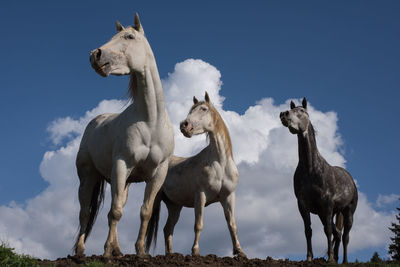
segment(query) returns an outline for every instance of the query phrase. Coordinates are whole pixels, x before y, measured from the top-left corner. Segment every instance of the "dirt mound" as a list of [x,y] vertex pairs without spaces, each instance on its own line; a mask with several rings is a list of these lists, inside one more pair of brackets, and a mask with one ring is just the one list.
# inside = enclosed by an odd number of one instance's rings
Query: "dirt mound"
[[315,267],[326,266],[329,264],[322,258],[316,259],[312,262],[301,261],[275,260],[270,257],[263,259],[250,259],[242,257],[220,257],[211,254],[206,256],[192,256],[175,253],[168,255],[163,255],[139,257],[136,255],[125,255],[122,257],[115,257],[111,259],[107,259],[101,256],[79,257],[69,255],[65,258],[60,258],[54,261],[46,260],[40,260],[38,265],[43,266],[50,265],[58,267],[69,266],[77,266],[95,261],[104,263],[108,266],[197,266],[266,266],[279,267],[304,266]]

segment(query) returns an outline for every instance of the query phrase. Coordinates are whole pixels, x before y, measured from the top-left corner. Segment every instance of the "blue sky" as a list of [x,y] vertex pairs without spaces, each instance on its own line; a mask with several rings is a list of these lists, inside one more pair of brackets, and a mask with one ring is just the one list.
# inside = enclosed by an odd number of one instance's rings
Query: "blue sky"
[[[175,64],[190,58],[200,59],[214,66],[220,71],[223,84],[219,93],[225,97],[224,108],[241,114],[262,98],[272,98],[278,106],[289,99],[298,99],[305,96],[315,108],[322,112],[334,111],[338,118],[338,132],[343,142],[339,149],[346,161],[346,167],[358,181],[359,189],[374,204],[380,195],[399,194],[400,185],[398,171],[400,143],[397,138],[400,128],[397,117],[400,79],[400,3],[395,1],[202,1],[197,3],[185,1],[149,1],[145,2],[121,1],[111,4],[107,1],[14,1],[1,4],[0,19],[2,62],[0,66],[0,96],[3,102],[0,108],[3,118],[0,136],[2,151],[0,155],[1,180],[0,187],[0,205],[8,205],[12,200],[21,205],[45,190],[48,185],[38,170],[45,152],[56,148],[46,129],[55,119],[69,116],[76,119],[105,99],[126,99],[127,77],[102,78],[90,68],[88,52],[106,42],[115,32],[115,19],[126,25],[132,24],[134,10],[139,13],[147,36],[155,54],[161,78],[173,72]],[[383,247],[365,249],[352,256],[368,259],[374,250],[386,253]],[[377,211],[389,212],[399,205],[399,201],[381,206],[373,204]]]

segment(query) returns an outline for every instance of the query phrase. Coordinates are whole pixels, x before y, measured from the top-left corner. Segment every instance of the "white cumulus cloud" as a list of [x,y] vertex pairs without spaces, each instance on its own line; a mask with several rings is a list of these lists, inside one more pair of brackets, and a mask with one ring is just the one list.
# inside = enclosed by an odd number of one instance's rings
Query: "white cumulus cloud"
[[[162,80],[166,104],[175,132],[175,154],[182,156],[192,155],[208,144],[204,135],[189,139],[184,137],[178,130],[179,122],[185,118],[191,105],[193,95],[202,100],[206,90],[228,126],[232,139],[234,155],[240,174],[236,203],[236,215],[239,239],[244,250],[250,257],[266,258],[266,256],[283,257],[294,255],[305,256],[306,247],[302,220],[298,212],[293,189],[293,175],[297,162],[297,138],[282,126],[279,119],[279,112],[289,108],[289,100],[282,104],[275,104],[272,98],[261,99],[241,114],[223,108],[224,97],[219,94],[222,85],[221,74],[215,67],[201,60],[189,59],[176,65],[174,71]],[[52,258],[62,257],[71,252],[78,224],[79,203],[77,197],[79,183],[74,163],[82,133],[88,122],[98,114],[112,112],[121,112],[126,106],[127,102],[116,100],[103,100],[98,106],[76,119],[70,117],[60,118],[50,123],[48,128],[50,140],[58,147],[44,154],[40,167],[40,174],[50,185],[41,193],[20,206],[13,202],[8,205],[0,206],[0,239],[6,241],[20,252],[43,258]],[[385,246],[389,240],[390,233],[387,228],[395,215],[374,210],[366,195],[360,192],[359,201],[349,247],[350,254],[367,247]],[[337,127],[338,120],[336,112],[321,112],[314,108],[311,101],[308,112],[317,131],[317,144],[322,155],[333,165],[345,166],[345,160],[341,152],[342,140]],[[200,240],[200,253],[205,254],[213,253],[220,256],[231,255],[232,247],[222,208],[216,203],[205,208],[204,227]],[[124,214],[118,226],[121,248],[124,253],[133,253],[139,225],[139,212],[143,196],[144,183],[131,185],[128,202],[124,210]],[[194,235],[193,231],[194,213],[192,209],[183,209],[180,220],[176,226],[173,245],[176,252],[189,254]],[[92,233],[87,242],[86,254],[101,254],[108,230],[106,215],[110,206],[110,197],[108,193]],[[321,224],[317,218],[313,216],[313,237],[314,255],[323,256],[326,250],[326,243]],[[164,250],[162,230],[158,237],[160,241],[154,254],[161,254]],[[387,203],[397,196],[381,196],[377,203]],[[166,210],[163,205],[159,229],[164,225],[166,218]]]

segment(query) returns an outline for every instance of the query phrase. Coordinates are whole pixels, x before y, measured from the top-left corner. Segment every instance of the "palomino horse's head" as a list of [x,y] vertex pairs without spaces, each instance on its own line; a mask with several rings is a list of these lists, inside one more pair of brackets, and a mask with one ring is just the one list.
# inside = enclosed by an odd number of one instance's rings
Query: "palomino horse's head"
[[106,77],[111,74],[116,75],[124,75],[131,74],[132,71],[143,71],[146,61],[146,57],[149,53],[152,53],[150,47],[144,34],[144,31],[137,13],[135,13],[134,26],[130,26],[125,29],[117,20],[116,24],[117,34],[112,37],[111,40],[99,48],[90,52],[90,61],[92,66],[99,75]]
[[184,136],[189,138],[193,135],[203,134],[201,133],[213,131],[214,123],[214,113],[217,112],[215,108],[211,102],[207,92],[205,94],[205,101],[198,101],[195,96],[193,99],[194,103],[190,110],[188,115],[186,119],[180,123],[180,129]]
[[303,106],[300,106],[296,107],[292,100],[289,107],[292,109],[280,113],[280,117],[281,121],[284,126],[289,128],[289,131],[293,134],[299,134],[305,132],[308,128],[309,122],[310,124],[309,117],[309,116],[307,112],[307,102],[306,98],[303,98],[302,105]]

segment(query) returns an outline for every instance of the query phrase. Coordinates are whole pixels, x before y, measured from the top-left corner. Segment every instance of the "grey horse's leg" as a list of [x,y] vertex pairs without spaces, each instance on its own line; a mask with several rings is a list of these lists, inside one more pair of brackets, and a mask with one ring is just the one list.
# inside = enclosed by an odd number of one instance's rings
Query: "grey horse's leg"
[[341,239],[342,232],[341,231],[343,223],[343,216],[340,212],[336,214],[336,225],[332,220],[332,229],[334,240],[334,257],[336,262],[338,262],[339,256],[339,250]]
[[205,193],[203,192],[197,192],[196,196],[195,197],[195,203],[194,207],[195,213],[195,226],[194,224],[195,237],[194,242],[192,248],[192,255],[196,256],[200,256],[199,249],[199,237],[201,232],[203,228],[203,213],[206,200]]
[[246,255],[243,251],[240,245],[237,234],[237,228],[234,216],[235,202],[235,192],[232,192],[227,198],[222,200],[221,204],[223,208],[225,217],[231,237],[233,246],[233,254],[241,256],[246,257]]
[[76,241],[75,248],[75,254],[79,256],[83,256],[84,255],[86,235],[87,229],[88,227],[92,228],[92,225],[89,226],[91,204],[96,185],[98,184],[100,179],[103,179],[99,173],[93,169],[87,166],[81,166],[78,169],[78,174],[80,181],[79,191],[78,194],[80,206],[79,220],[80,226],[80,230]]
[[146,184],[143,203],[141,207],[140,215],[141,221],[140,227],[137,240],[135,244],[135,247],[137,255],[141,256],[145,255],[145,237],[149,221],[151,217],[153,208],[154,201],[156,196],[164,182],[167,173],[168,167],[168,159],[158,165],[154,175]]
[[304,207],[299,201],[298,203],[298,208],[303,220],[304,224],[305,233],[307,244],[307,261],[312,261],[313,257],[312,244],[311,240],[312,236],[312,230],[311,225],[310,212],[304,208]]
[[331,211],[329,211],[330,210],[329,208],[327,212],[323,213],[324,214],[319,214],[320,219],[324,227],[324,231],[327,238],[328,252],[328,260],[329,262],[333,262],[335,261],[332,247],[332,223],[333,215]]
[[175,226],[179,219],[180,213],[182,209],[182,206],[176,205],[170,202],[171,201],[165,201],[168,211],[168,218],[165,225],[163,230],[164,234],[165,244],[165,253],[168,254],[173,253],[172,244],[172,240],[174,229]]
[[107,240],[104,246],[104,257],[110,257],[113,255],[118,256],[122,255],[118,243],[117,223],[118,223],[122,216],[123,211],[123,207],[126,202],[127,197],[128,189],[126,182],[127,178],[130,174],[127,168],[125,161],[121,159],[117,159],[114,164],[111,176],[111,193],[112,197],[111,206],[110,210],[108,214],[109,232]]
[[347,208],[344,212],[344,224],[343,243],[343,263],[347,263],[348,262],[347,253],[347,248],[349,241],[349,233],[352,227],[353,221],[353,212],[349,209],[351,208]]

